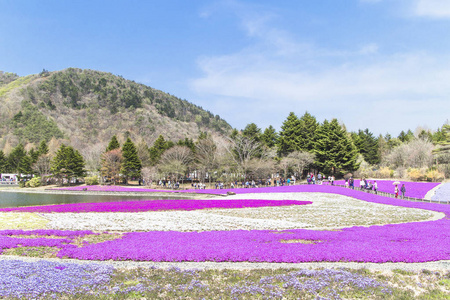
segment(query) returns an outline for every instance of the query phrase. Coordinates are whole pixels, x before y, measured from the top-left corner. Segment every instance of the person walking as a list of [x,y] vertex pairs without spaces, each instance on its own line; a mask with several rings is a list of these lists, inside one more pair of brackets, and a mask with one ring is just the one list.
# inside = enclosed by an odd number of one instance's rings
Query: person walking
[[402,199],[404,199],[406,191],[405,185],[403,184],[402,183],[401,191],[402,195]]
[[373,188],[373,189],[375,193],[376,194],[377,194],[378,186],[376,181],[374,181]]
[[395,198],[398,198],[399,192],[399,190],[398,185],[395,185],[395,189],[394,190],[395,194]]

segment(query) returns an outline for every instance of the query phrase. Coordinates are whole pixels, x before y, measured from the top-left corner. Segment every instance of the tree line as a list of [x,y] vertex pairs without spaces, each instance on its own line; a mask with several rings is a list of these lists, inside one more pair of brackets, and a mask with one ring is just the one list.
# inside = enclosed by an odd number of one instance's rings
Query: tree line
[[294,176],[298,179],[302,178],[305,172],[310,170],[340,177],[350,173],[357,177],[409,177],[415,180],[437,180],[448,176],[450,158],[447,149],[450,144],[450,125],[446,124],[435,132],[424,130],[414,133],[410,130],[402,131],[397,138],[389,135],[375,137],[368,129],[350,132],[335,119],[318,122],[315,117],[307,112],[300,117],[291,111],[278,132],[271,126],[263,130],[253,123],[248,124],[241,132],[235,129],[227,136],[215,136],[202,131],[195,141],[187,138],[174,142],[166,139],[161,135],[156,139],[151,147],[142,142],[135,145],[129,137],[121,146],[116,136],[112,137],[108,145],[99,158],[101,166],[95,170],[86,170],[83,158],[78,151],[70,146],[61,145],[54,155],[49,155],[47,144],[43,140],[38,148],[26,152],[22,144],[18,144],[7,156],[0,150],[0,171],[44,176],[50,174],[52,178],[60,183],[68,183],[89,173],[91,182],[96,183],[95,178],[116,184],[127,183],[131,180],[150,182],[164,178],[176,181],[185,180],[187,176],[192,175],[199,181],[218,181],[227,182],[265,179],[274,175],[285,178]]

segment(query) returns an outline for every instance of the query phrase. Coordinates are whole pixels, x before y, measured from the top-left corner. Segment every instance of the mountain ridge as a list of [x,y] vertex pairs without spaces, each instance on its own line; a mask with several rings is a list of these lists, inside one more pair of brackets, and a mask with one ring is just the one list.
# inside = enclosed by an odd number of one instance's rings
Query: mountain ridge
[[100,143],[106,144],[113,135],[130,137],[134,140],[144,141],[150,145],[161,133],[166,139],[175,141],[186,138],[196,138],[200,132],[206,131],[215,134],[227,134],[232,127],[224,120],[192,103],[156,89],[110,73],[87,69],[68,68],[60,71],[49,72],[44,69],[41,73],[20,77],[13,73],[0,72],[0,150],[13,147],[19,143],[36,145],[43,139],[48,141],[52,138],[66,141],[75,147],[81,148]]

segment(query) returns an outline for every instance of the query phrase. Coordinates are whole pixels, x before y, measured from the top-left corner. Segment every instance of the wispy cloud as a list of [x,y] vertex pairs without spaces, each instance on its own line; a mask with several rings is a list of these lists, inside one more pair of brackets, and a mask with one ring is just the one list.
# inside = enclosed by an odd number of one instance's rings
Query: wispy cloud
[[423,17],[438,18],[438,19],[445,18],[450,18],[450,0],[416,0],[413,6],[413,11],[415,15]]
[[252,44],[238,52],[220,56],[204,56],[198,60],[198,66],[204,75],[191,81],[191,87],[196,94],[215,103],[214,109],[240,129],[250,122],[255,122],[264,128],[269,125],[280,126],[291,110],[301,115],[306,109],[320,119],[336,117],[342,119],[351,130],[368,127],[381,134],[387,127],[394,132],[409,128],[414,129],[426,117],[431,115],[436,123],[427,125],[436,127],[447,119],[448,110],[438,108],[448,106],[450,90],[450,56],[435,57],[423,52],[412,51],[403,53],[385,54],[379,52],[378,43],[370,43],[355,49],[324,49],[316,45],[299,42],[288,32],[274,26],[269,21],[253,23],[251,19],[244,19],[242,23],[249,24],[247,33],[257,37]]

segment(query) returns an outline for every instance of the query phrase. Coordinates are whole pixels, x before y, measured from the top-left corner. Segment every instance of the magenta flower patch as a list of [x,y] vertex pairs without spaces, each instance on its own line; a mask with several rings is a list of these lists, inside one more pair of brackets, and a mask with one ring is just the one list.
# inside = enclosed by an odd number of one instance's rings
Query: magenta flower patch
[[93,203],[77,203],[53,205],[7,208],[0,208],[0,211],[4,211],[9,212],[13,211],[24,212],[45,212],[43,213],[57,212],[61,213],[66,212],[132,212],[155,211],[180,210],[222,209],[236,208],[255,207],[287,206],[294,205],[304,205],[313,203],[308,201],[282,200],[194,200],[141,200],[139,201],[113,202]]
[[[255,230],[249,231],[172,232],[137,232],[125,234],[122,239],[89,245],[80,248],[64,247],[58,255],[64,257],[93,260],[110,260],[175,261],[227,261],[280,262],[345,261],[372,262],[420,262],[450,259],[450,222],[447,218],[438,221],[420,222],[379,226],[346,228],[340,231],[316,231],[300,229],[276,232]],[[345,195],[371,202],[438,211],[450,216],[450,206],[440,204],[416,202],[383,197],[359,191],[328,186],[302,186],[308,191],[333,193]],[[291,243],[284,243],[287,239]]]
[[[194,232],[156,231],[127,233],[120,239],[94,244],[86,244],[79,246],[72,244],[77,232],[63,231],[58,235],[56,231],[22,231],[15,233],[11,231],[0,232],[0,248],[12,248],[22,246],[51,246],[60,248],[58,256],[62,258],[71,258],[87,260],[126,260],[149,261],[220,261],[285,262],[344,261],[371,262],[424,262],[450,259],[450,206],[444,204],[415,202],[379,196],[361,191],[326,185],[303,185],[295,186],[249,189],[233,189],[235,193],[276,192],[318,192],[344,195],[369,202],[429,210],[445,213],[446,218],[437,221],[419,222],[379,226],[346,228],[339,231],[317,231],[300,229],[284,231],[252,230]],[[62,236],[61,239],[38,238],[34,239],[24,239],[13,235],[30,233],[42,236],[46,234]],[[232,200],[248,204],[250,200]],[[129,206],[131,202],[124,202],[120,205]],[[216,190],[222,194],[228,190]],[[172,203],[181,203],[188,200],[181,200]],[[90,232],[80,232],[80,234],[93,234]],[[189,200],[198,203],[202,203],[197,200]],[[273,201],[279,204],[284,201]],[[225,200],[219,200],[221,204]],[[162,202],[148,201],[158,203]]]

